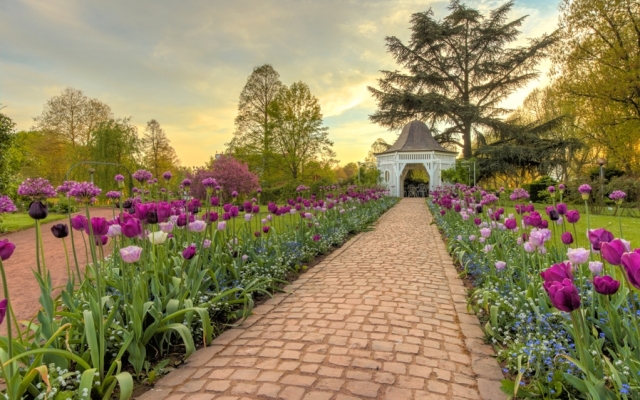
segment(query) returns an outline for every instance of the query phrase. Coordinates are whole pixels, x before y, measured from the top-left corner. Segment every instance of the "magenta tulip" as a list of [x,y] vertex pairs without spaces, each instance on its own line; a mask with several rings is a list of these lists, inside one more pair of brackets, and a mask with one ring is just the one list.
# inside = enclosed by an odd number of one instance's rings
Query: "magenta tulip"
[[600,245],[601,250],[601,254],[605,261],[607,261],[609,264],[617,266],[621,264],[621,258],[624,253],[628,250],[625,245],[623,241],[619,239],[615,239],[610,242],[605,242]]
[[6,299],[1,300],[0,303],[0,324],[3,322],[7,312],[8,303],[8,299],[4,298]]
[[5,240],[0,240],[0,258],[3,262],[4,261],[10,258],[14,251],[16,247],[16,246],[7,239],[3,239]]
[[593,284],[595,291],[601,294],[606,295],[611,295],[615,294],[618,290],[621,283],[609,276],[594,276],[593,280]]
[[551,302],[554,307],[562,311],[568,312],[572,312],[580,307],[580,297],[577,289],[570,279],[565,279],[561,281],[555,281],[548,284],[545,281],[545,289],[549,296]]
[[87,231],[88,227],[87,219],[86,217],[81,215],[74,216],[76,217],[71,218],[71,225],[73,229],[81,231]]
[[96,236],[102,236],[107,234],[109,226],[107,222],[106,218],[100,217],[94,217],[92,218],[91,219],[91,225],[93,233]]
[[182,254],[185,259],[189,260],[193,258],[195,256],[196,252],[196,248],[194,245],[190,245],[190,246],[183,250]]
[[560,203],[556,205],[556,209],[558,213],[558,214],[563,215],[567,214],[568,210],[568,208],[566,204],[564,203]]
[[129,219],[122,227],[122,231],[123,235],[129,238],[139,237],[142,231],[142,227],[140,221],[137,219]]
[[603,228],[591,230],[588,233],[588,238],[592,246],[593,250],[600,251],[602,243],[611,242],[614,238],[612,233]]
[[573,280],[573,276],[570,262],[565,262],[561,263],[555,264],[546,270],[541,272],[540,274],[544,281],[544,284],[550,283],[555,281],[559,282],[565,279]]
[[505,221],[505,227],[510,230],[513,230],[517,228],[517,222],[515,219],[511,218],[510,218],[506,220]]
[[580,213],[576,210],[571,210],[566,213],[566,221],[573,224],[578,222],[580,218]]
[[569,245],[573,243],[574,241],[573,237],[571,233],[567,231],[568,232],[564,232],[561,236],[561,240],[565,245]]
[[621,263],[624,268],[627,278],[630,284],[634,286],[635,288],[640,289],[640,254],[637,248],[634,252],[630,252],[624,253],[621,257]]

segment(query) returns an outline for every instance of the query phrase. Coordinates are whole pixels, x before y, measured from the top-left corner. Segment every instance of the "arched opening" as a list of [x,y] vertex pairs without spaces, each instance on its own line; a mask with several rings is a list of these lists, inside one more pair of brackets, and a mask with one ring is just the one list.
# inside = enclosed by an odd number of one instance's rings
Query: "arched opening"
[[402,197],[429,197],[429,185],[431,178],[423,163],[416,163],[414,164],[406,164],[401,177],[401,189],[400,193]]

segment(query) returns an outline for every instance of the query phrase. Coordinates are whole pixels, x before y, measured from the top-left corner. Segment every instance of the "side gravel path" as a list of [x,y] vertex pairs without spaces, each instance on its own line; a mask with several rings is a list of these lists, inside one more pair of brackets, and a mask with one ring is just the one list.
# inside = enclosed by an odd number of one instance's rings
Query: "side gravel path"
[[271,399],[297,400],[410,399],[506,399],[498,389],[503,376],[490,347],[484,344],[477,318],[466,313],[465,289],[446,250],[423,199],[404,199],[381,219],[374,230],[357,236],[286,288],[287,293],[279,294],[254,310],[254,314],[239,327],[226,331],[208,347],[195,353],[184,366],[163,377],[152,390],[142,395],[140,400]]

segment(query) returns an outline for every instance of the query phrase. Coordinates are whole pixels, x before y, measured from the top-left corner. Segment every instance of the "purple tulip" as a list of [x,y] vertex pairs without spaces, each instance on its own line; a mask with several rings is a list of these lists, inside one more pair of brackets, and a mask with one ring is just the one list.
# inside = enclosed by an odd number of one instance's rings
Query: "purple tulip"
[[16,247],[16,246],[7,239],[3,239],[5,240],[0,240],[0,260],[4,261],[10,258],[14,251]]
[[614,238],[612,233],[603,228],[591,230],[588,233],[588,237],[594,251],[600,251],[602,243],[611,242]]
[[102,245],[106,245],[108,241],[108,236],[94,236],[95,245],[98,246]]
[[51,227],[51,231],[54,236],[54,237],[62,239],[68,236],[69,232],[68,226],[65,224],[57,224]]
[[71,225],[73,229],[81,231],[87,231],[88,227],[87,219],[86,217],[81,215],[74,216],[76,217],[71,218]]
[[474,224],[477,226],[479,226],[482,222],[483,221],[479,218],[475,218],[474,220]]
[[549,213],[549,219],[553,221],[557,221],[560,217],[560,216],[557,210],[551,210]]
[[573,237],[571,233],[567,231],[568,232],[564,232],[561,236],[561,240],[565,245],[569,245],[573,243],[574,241]]
[[568,208],[566,204],[564,203],[559,203],[556,205],[556,209],[558,213],[558,214],[563,215],[567,214],[568,210]]
[[229,212],[231,217],[234,218],[238,216],[239,214],[239,208],[236,206],[232,206]]
[[218,220],[219,216],[217,212],[208,212],[210,213],[205,213],[203,216],[203,220],[208,223],[216,222]]
[[158,222],[164,222],[168,221],[169,217],[171,214],[171,206],[169,203],[165,202],[159,202],[157,205],[156,210]]
[[229,213],[233,205],[228,203],[223,205],[223,211],[227,213]]
[[103,236],[107,234],[109,226],[107,222],[106,218],[98,217],[94,217],[92,218],[91,219],[91,225],[93,233],[96,236]]
[[312,239],[313,239],[313,241],[317,242],[321,240],[321,235],[317,234],[315,234]]
[[593,284],[595,291],[601,294],[606,295],[611,295],[615,294],[618,290],[621,283],[609,276],[595,276],[593,279]]
[[258,214],[260,211],[260,207],[259,205],[255,205],[255,207],[254,205],[251,211],[254,214]]
[[216,207],[220,205],[220,201],[218,197],[212,197],[210,201],[212,206],[214,206]]
[[628,250],[623,241],[619,239],[616,239],[608,242],[601,243],[600,247],[602,256],[609,264],[617,266],[621,264],[621,258],[624,253],[628,251]]
[[568,279],[573,280],[573,276],[570,262],[564,262],[562,263],[555,264],[546,270],[541,272],[540,274],[546,284],[556,281],[563,281],[564,279]]
[[549,283],[545,282],[544,286],[547,293],[553,306],[561,311],[572,312],[580,307],[580,297],[577,289],[570,279],[565,279],[561,281],[556,281]]
[[548,221],[546,220],[541,220],[540,226],[538,227],[545,229],[549,228],[548,227]]
[[0,303],[0,324],[3,322],[6,315],[8,304],[8,299],[4,298],[6,299],[1,300]]
[[634,286],[635,288],[640,289],[640,249],[636,249],[632,252],[628,252],[623,254],[621,258],[621,263],[624,268],[627,278],[630,284]]
[[566,217],[567,221],[568,222],[573,224],[578,222],[580,218],[580,213],[576,210],[571,210],[566,213]]
[[134,208],[135,210],[135,216],[140,220],[146,220],[146,217],[148,212],[151,208],[149,204],[136,203]]
[[140,236],[142,232],[142,227],[139,219],[132,218],[127,221],[122,227],[122,234],[128,238],[132,238]]
[[263,233],[268,234],[270,230],[270,226],[263,226],[262,229]]
[[444,209],[440,209],[439,214],[440,212],[440,215],[444,216],[446,214],[446,210]]
[[196,253],[196,249],[195,245],[191,245],[184,249],[182,253],[182,254],[185,259],[188,260],[192,259],[195,255]]
[[510,230],[513,230],[517,228],[517,222],[515,219],[511,218],[510,218],[506,220],[505,221],[505,227]]

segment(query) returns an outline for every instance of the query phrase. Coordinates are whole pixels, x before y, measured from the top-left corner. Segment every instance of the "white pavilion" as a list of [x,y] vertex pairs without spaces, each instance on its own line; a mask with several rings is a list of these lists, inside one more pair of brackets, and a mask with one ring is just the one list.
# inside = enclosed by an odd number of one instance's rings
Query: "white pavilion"
[[426,124],[418,120],[414,120],[405,126],[395,143],[386,151],[375,154],[383,185],[387,186],[392,196],[402,197],[405,195],[404,180],[409,171],[415,169],[425,169],[429,176],[429,191],[441,185],[441,171],[454,167],[457,152],[447,150],[435,140]]

